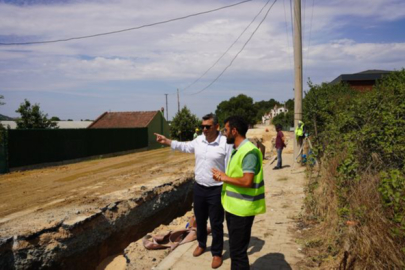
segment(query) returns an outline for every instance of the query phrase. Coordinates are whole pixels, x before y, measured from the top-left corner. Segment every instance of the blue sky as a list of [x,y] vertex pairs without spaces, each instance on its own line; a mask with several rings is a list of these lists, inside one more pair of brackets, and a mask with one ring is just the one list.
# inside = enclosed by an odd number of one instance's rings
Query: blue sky
[[[138,111],[157,110],[166,104],[165,93],[169,94],[169,120],[177,111],[177,100],[176,89],[181,89],[180,104],[187,107],[199,117],[209,112],[214,112],[220,102],[242,93],[251,97],[256,101],[273,99],[285,101],[293,97],[293,56],[290,9],[290,0],[278,0],[264,22],[248,44],[224,75],[210,87],[199,94],[193,95],[213,81],[229,63],[242,47],[264,14],[264,11],[220,62],[197,83],[183,91],[185,87],[201,76],[226,50],[237,38],[267,1],[255,0],[244,4],[212,13],[152,27],[94,38],[47,44],[0,46],[0,94],[4,96],[6,104],[0,107],[0,114],[16,117],[15,111],[25,98],[40,105],[42,110],[50,116],[57,116],[63,119],[94,119],[106,111]],[[340,0],[322,1],[302,0],[303,32],[304,79],[311,78],[313,83],[329,82],[341,74],[360,72],[369,69],[400,70],[405,66],[405,2],[401,0]],[[221,0],[192,1],[188,0],[170,0],[166,1],[146,0],[76,1],[62,0],[44,1],[34,0],[24,1],[0,0],[0,43],[48,40],[88,35],[129,28],[183,16],[224,6],[239,1]]]

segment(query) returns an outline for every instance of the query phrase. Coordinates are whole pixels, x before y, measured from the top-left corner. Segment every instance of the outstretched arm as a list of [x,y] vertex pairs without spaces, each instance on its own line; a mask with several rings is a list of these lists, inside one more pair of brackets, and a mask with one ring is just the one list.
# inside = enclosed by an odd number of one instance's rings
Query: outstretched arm
[[153,134],[156,135],[156,141],[159,143],[164,145],[171,146],[171,142],[173,141],[167,138],[163,135],[156,133]]

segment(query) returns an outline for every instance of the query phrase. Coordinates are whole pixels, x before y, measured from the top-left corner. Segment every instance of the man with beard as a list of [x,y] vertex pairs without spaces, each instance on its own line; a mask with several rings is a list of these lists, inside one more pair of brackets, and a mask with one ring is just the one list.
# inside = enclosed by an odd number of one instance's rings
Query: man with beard
[[225,212],[229,235],[229,240],[231,264],[231,269],[235,270],[250,269],[247,253],[251,235],[251,231],[255,215],[261,214],[266,212],[264,181],[263,179],[262,156],[261,152],[256,146],[246,139],[246,135],[248,128],[248,124],[240,116],[232,116],[225,120],[224,134],[227,138],[227,144],[234,144],[234,148],[226,169],[226,173],[216,168],[212,168],[213,178],[217,181],[223,183],[221,199]]
[[217,118],[214,114],[209,114],[203,117],[201,128],[204,134],[189,142],[180,142],[168,139],[165,136],[155,133],[158,142],[165,145],[171,146],[172,149],[195,154],[195,169],[194,200],[194,212],[197,224],[197,238],[199,245],[193,252],[193,256],[197,257],[206,251],[207,233],[207,220],[209,216],[210,221],[213,240],[212,239],[211,251],[213,258],[211,266],[214,269],[222,266],[223,232],[224,210],[221,204],[221,197],[222,183],[214,181],[211,171],[213,167],[223,171],[232,150],[232,145],[227,145],[225,136],[218,132],[219,125]]

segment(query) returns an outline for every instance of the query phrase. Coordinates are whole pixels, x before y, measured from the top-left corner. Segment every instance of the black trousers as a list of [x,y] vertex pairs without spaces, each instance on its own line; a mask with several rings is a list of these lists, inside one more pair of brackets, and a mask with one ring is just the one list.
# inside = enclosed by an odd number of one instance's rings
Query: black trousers
[[221,194],[222,186],[211,187],[207,187],[194,183],[194,212],[197,224],[197,239],[200,247],[206,248],[207,236],[207,223],[208,217],[210,220],[211,228],[213,237],[211,247],[211,252],[213,256],[222,256],[223,246],[223,231],[224,211],[221,202]]
[[230,256],[231,260],[231,270],[242,270],[246,269],[249,270],[250,268],[247,252],[251,236],[251,231],[253,223],[255,216],[242,217],[234,215],[226,211],[226,218],[229,235]]

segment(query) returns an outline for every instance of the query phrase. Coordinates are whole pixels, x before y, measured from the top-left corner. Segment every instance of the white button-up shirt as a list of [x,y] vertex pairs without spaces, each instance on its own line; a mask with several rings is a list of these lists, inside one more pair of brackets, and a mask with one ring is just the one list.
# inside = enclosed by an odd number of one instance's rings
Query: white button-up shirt
[[226,143],[226,137],[219,133],[214,142],[209,143],[206,139],[205,135],[201,135],[192,141],[188,142],[171,141],[171,148],[174,150],[178,150],[182,152],[195,154],[195,179],[198,184],[205,186],[218,186],[222,185],[222,182],[218,182],[214,180],[211,170],[212,168],[216,168],[221,171],[225,172],[226,166],[234,145]]

